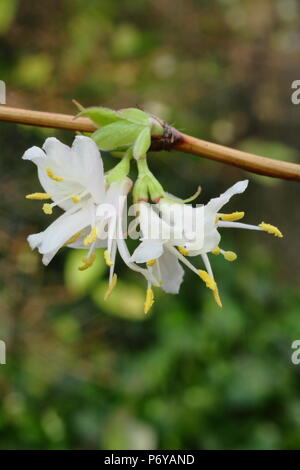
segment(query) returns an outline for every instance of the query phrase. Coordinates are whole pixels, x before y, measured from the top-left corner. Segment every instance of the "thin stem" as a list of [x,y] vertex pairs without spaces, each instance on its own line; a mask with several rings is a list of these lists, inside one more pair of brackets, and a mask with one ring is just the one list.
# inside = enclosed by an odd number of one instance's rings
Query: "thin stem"
[[216,161],[232,165],[251,172],[267,176],[290,180],[300,181],[300,165],[298,164],[273,159],[241,151],[206,141],[184,134],[182,134],[183,139],[173,147],[177,150],[196,155]]
[[12,122],[16,123],[36,126],[53,128],[83,132],[94,132],[97,128],[88,117],[79,117],[77,118],[71,115],[55,113],[36,111],[22,109],[3,106],[0,106],[0,121]]
[[[216,144],[181,133],[173,129],[176,134],[176,139],[172,140],[172,132],[168,143],[165,136],[152,136],[152,150],[160,150],[164,148],[173,149],[181,151],[238,167],[245,170],[267,176],[296,181],[300,181],[300,165],[293,163],[271,159]],[[63,129],[82,132],[94,132],[96,127],[89,118],[83,117],[76,118],[71,115],[36,111],[0,106],[0,121],[12,122],[22,124]]]

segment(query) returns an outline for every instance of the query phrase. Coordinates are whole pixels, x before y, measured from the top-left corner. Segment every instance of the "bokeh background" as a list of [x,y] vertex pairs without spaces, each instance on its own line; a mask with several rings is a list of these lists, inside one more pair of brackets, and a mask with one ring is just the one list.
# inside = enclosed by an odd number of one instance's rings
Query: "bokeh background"
[[[28,234],[44,229],[51,219],[40,210],[39,202],[25,201],[24,194],[40,190],[33,164],[20,161],[24,150],[33,145],[41,146],[47,136],[53,135],[71,144],[73,133],[0,123],[1,170],[0,249],[0,338],[7,342],[7,365],[0,365],[0,448],[5,449],[283,449],[300,448],[300,367],[291,363],[291,342],[300,338],[299,249],[299,188],[296,183],[269,179],[200,158],[177,153],[151,154],[150,166],[168,191],[187,198],[201,183],[203,190],[198,202],[205,202],[238,180],[250,178],[249,190],[225,207],[229,210],[246,210],[248,223],[270,222],[280,227],[286,237],[280,240],[260,232],[224,231],[222,247],[238,252],[238,260],[231,264],[216,256],[212,260],[224,307],[218,310],[204,284],[188,271],[179,296],[157,293],[157,300],[149,316],[143,314],[145,287],[141,278],[118,264],[120,283],[107,304],[102,300],[107,284],[107,271],[99,257],[94,267],[84,273],[76,270],[82,253],[64,248],[47,269],[42,266],[40,255],[30,251],[26,241]],[[299,162],[299,127],[300,107],[291,104],[291,82],[299,78],[300,42],[298,0],[25,0],[0,0],[0,78],[7,83],[7,105],[48,111],[74,113],[73,97],[86,106],[101,105],[117,108],[136,105],[156,114],[189,134],[272,157]],[[104,155],[106,169],[116,163],[110,155]]]

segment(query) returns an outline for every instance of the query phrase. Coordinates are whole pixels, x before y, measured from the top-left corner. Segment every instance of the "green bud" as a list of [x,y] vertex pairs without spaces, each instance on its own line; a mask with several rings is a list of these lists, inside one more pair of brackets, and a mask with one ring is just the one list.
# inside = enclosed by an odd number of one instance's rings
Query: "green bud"
[[164,191],[161,185],[149,169],[146,158],[142,158],[137,160],[138,172],[138,178],[134,186],[133,192],[134,202],[137,202],[141,200],[147,201],[149,196],[153,202],[158,202],[160,198],[164,197]]
[[148,189],[150,196],[152,202],[157,203],[163,196],[164,198],[164,192],[163,188],[157,179],[152,174],[152,178],[149,178],[148,187]]
[[141,201],[148,201],[148,190],[147,177],[139,177],[136,181],[133,188],[133,199],[135,203]]

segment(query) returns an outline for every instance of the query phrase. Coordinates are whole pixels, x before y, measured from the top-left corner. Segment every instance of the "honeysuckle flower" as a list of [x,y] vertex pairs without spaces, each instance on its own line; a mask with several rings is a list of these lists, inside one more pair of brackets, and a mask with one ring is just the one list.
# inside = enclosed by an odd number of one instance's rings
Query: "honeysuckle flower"
[[238,222],[237,221],[243,218],[245,214],[243,211],[237,211],[229,214],[220,212],[223,206],[228,203],[232,196],[244,192],[248,185],[248,179],[235,184],[219,196],[219,197],[211,199],[204,207],[204,226],[203,224],[204,238],[201,233],[199,238],[197,236],[195,241],[186,243],[183,250],[187,256],[193,256],[202,255],[211,252],[214,254],[222,254],[226,260],[233,261],[238,257],[233,251],[224,251],[219,246],[221,236],[218,229],[226,227],[231,228],[244,228],[254,230],[265,231],[278,237],[282,237],[282,234],[278,228],[273,225],[263,222],[258,225],[251,225]]
[[[137,217],[135,221],[135,227],[139,225],[141,234],[139,245],[131,256],[126,243],[127,197],[132,187],[132,182],[128,177],[130,162],[134,154],[132,148],[128,149],[120,162],[108,173],[104,174],[103,165],[100,153],[94,141],[87,137],[77,136],[71,148],[52,138],[46,139],[43,148],[33,147],[25,152],[23,159],[32,161],[37,165],[39,179],[44,191],[26,195],[27,199],[43,201],[42,209],[47,214],[51,214],[56,206],[60,207],[64,212],[42,232],[30,235],[28,241],[32,249],[37,248],[43,256],[43,263],[47,265],[61,247],[85,248],[87,253],[79,270],[88,269],[95,261],[97,248],[104,248],[104,259],[109,268],[109,286],[104,299],[109,297],[118,279],[114,269],[117,252],[129,268],[143,275],[147,283],[147,290],[144,308],[146,314],[152,306],[154,301],[153,286],[160,287],[165,291],[174,294],[178,293],[184,276],[183,264],[200,277],[212,292],[218,305],[222,306],[217,286],[207,254],[222,254],[227,261],[234,261],[238,256],[232,251],[225,251],[220,246],[221,237],[219,228],[242,228],[264,231],[282,237],[280,230],[271,224],[263,222],[258,225],[250,225],[239,222],[244,216],[244,212],[222,213],[222,208],[233,196],[244,192],[248,184],[247,180],[238,182],[218,197],[211,199],[207,204],[195,207],[186,204],[199,195],[199,190],[191,199],[184,201],[166,193],[149,169],[142,151],[144,145],[139,145],[140,152],[137,160],[139,175],[133,193]],[[193,265],[188,258],[200,256],[205,269],[200,269]],[[147,204],[149,196],[154,204]]]
[[[42,148],[32,147],[25,152],[22,158],[31,161],[37,165],[39,181],[46,192],[38,192],[27,195],[26,199],[41,200],[53,200],[43,204],[43,211],[47,214],[51,214],[54,207],[58,206],[66,211],[52,223],[45,231],[28,236],[28,241],[32,249],[38,248],[39,252],[43,255],[43,263],[47,265],[62,246],[72,246],[85,230],[85,237],[82,242],[84,247],[94,247],[97,238],[96,233],[96,206],[104,201],[105,189],[105,181],[102,160],[97,146],[89,137],[77,136],[71,148],[63,144],[55,138],[47,138]],[[86,260],[86,265],[92,265],[91,248]]]
[[[234,212],[230,214],[226,214],[219,212],[233,195],[244,192],[249,182],[245,180],[237,183],[218,197],[210,200],[206,205],[187,211],[184,204],[172,196],[162,198],[157,205],[158,213],[153,209],[146,209],[144,204],[140,204],[139,211],[139,221],[142,234],[141,243],[133,254],[132,259],[137,262],[147,264],[148,269],[153,271],[157,278],[161,280],[161,287],[168,292],[177,293],[183,278],[183,272],[178,260],[185,265],[199,276],[205,283],[207,287],[213,291],[214,297],[218,305],[222,306],[217,287],[207,253],[222,254],[227,261],[233,261],[238,257],[234,252],[222,250],[219,246],[221,236],[218,229],[223,227],[242,228],[264,231],[282,237],[281,231],[272,225],[263,222],[257,226],[235,222],[244,216],[244,212]],[[205,270],[196,268],[187,258],[200,255],[204,264]],[[147,225],[158,227],[152,238],[147,231]],[[175,234],[182,233],[181,241]],[[182,220],[185,224],[182,230]],[[167,231],[171,236],[166,237]],[[181,217],[185,213],[187,217]],[[180,222],[180,228],[176,227]],[[165,263],[166,255],[168,259]]]
[[[159,281],[160,286],[165,292],[176,294],[179,292],[180,286],[183,280],[184,272],[181,263],[197,274],[213,292],[218,305],[221,306],[221,302],[219,296],[217,286],[213,278],[213,275],[207,255],[202,256],[207,271],[196,269],[184,255],[185,251],[184,245],[188,243],[189,238],[192,234],[189,225],[187,231],[182,230],[175,226],[177,221],[182,219],[182,210],[184,207],[182,204],[175,208],[175,216],[173,225],[168,216],[168,223],[156,212],[154,208],[148,204],[140,203],[138,206],[138,219],[142,236],[140,244],[134,252],[131,259],[138,263],[146,263],[147,268]],[[153,292],[150,285],[151,295],[153,300]],[[161,207],[161,203],[157,207]]]
[[76,137],[71,148],[63,144],[54,138],[50,138],[45,141],[43,148],[33,147],[25,152],[23,159],[32,161],[37,165],[39,180],[45,191],[33,193],[25,196],[29,199],[42,201],[52,199],[52,203],[44,203],[43,210],[46,214],[51,214],[55,205],[66,211],[60,216],[44,231],[29,236],[28,241],[32,249],[37,248],[43,256],[42,261],[46,265],[50,262],[61,247],[66,246],[73,248],[87,248],[87,254],[83,259],[83,263],[78,269],[82,271],[89,268],[95,261],[97,248],[105,248],[104,253],[105,262],[110,268],[109,287],[105,295],[105,300],[109,297],[117,281],[117,276],[114,272],[117,250],[129,268],[142,274],[148,282],[157,283],[153,275],[146,270],[132,262],[124,238],[124,221],[126,217],[126,197],[132,186],[132,181],[126,175],[128,168],[127,156],[108,175],[104,176],[102,160],[97,146],[89,137]]
[[[146,268],[149,274],[153,276],[158,281],[158,285],[166,292],[175,294],[179,292],[180,285],[183,279],[184,272],[172,250],[173,246],[185,243],[181,238],[179,242],[175,237],[173,227],[162,219],[156,211],[154,207],[145,202],[141,202],[136,205],[137,218],[136,222],[140,227],[140,231],[142,235],[141,242],[132,255],[130,260],[136,263],[146,263]],[[154,299],[152,288],[152,283],[150,279],[148,288],[149,298]]]

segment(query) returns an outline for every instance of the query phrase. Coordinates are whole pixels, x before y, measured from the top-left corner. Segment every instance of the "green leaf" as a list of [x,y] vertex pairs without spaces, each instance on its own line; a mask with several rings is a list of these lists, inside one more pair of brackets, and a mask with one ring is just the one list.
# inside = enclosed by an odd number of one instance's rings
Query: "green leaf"
[[150,124],[149,118],[148,114],[136,108],[126,108],[119,110],[118,113],[122,118],[137,124],[148,125]]
[[139,134],[143,130],[143,126],[131,123],[124,121],[120,121],[104,126],[103,128],[99,129],[92,134],[93,139],[101,150],[113,150],[124,146],[128,146],[133,144]]
[[134,158],[138,159],[146,154],[150,147],[151,143],[151,131],[149,127],[146,127],[141,131],[136,140],[133,147],[133,152]]
[[90,107],[79,113],[78,116],[86,116],[90,118],[96,125],[102,127],[117,121],[121,121],[123,118],[115,111],[111,109],[103,107]]
[[134,108],[127,108],[116,111],[108,108],[102,107],[91,107],[85,109],[78,114],[78,116],[86,116],[90,118],[96,125],[100,127],[108,125],[118,121],[127,121],[131,123],[143,125],[150,125],[149,118],[148,114],[138,109]]

